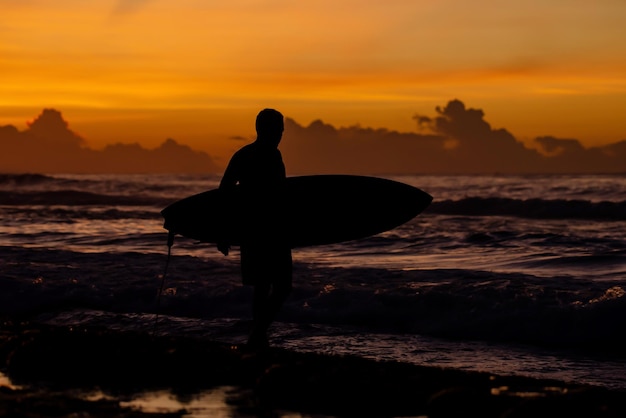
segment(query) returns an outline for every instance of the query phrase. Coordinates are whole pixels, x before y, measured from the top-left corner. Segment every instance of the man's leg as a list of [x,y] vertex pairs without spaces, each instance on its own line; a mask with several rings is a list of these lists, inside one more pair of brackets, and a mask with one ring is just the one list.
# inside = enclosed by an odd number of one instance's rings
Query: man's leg
[[266,322],[266,328],[268,328],[274,320],[281,309],[284,303],[290,294],[292,290],[291,281],[287,282],[273,284],[267,303],[266,316],[265,318]]
[[253,316],[253,323],[251,333],[248,341],[248,345],[253,346],[265,346],[268,344],[267,337],[267,332],[269,325],[267,318],[268,314],[270,294],[271,288],[269,284],[258,284],[254,286],[252,310]]

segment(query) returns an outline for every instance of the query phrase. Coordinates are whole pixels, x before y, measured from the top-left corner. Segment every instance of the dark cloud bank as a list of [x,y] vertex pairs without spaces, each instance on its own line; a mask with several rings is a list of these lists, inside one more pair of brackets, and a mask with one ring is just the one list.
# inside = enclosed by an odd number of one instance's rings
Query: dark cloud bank
[[12,125],[0,127],[0,172],[76,173],[151,173],[188,172],[192,173],[215,172],[219,170],[210,156],[205,153],[193,150],[187,146],[179,144],[174,139],[167,139],[156,149],[147,149],[137,144],[124,144],[118,143],[106,146],[103,150],[94,150],[87,147],[85,140],[68,128],[68,124],[62,117],[61,113],[53,109],[46,109],[33,122],[28,123],[28,129],[20,131]]
[[[585,148],[576,139],[562,139],[548,136],[535,139],[536,149],[528,148],[505,129],[492,129],[481,110],[468,108],[460,101],[452,100],[443,108],[437,107],[435,117],[415,115],[416,122],[431,134],[408,133],[359,127],[336,128],[318,120],[305,127],[290,119],[286,120],[285,136],[281,148],[290,174],[334,173],[379,174],[394,174],[415,173],[434,174],[602,173],[626,173],[626,140],[605,146]],[[0,172],[93,172],[100,173],[185,172],[221,172],[224,167],[218,167],[210,156],[168,139],[156,149],[146,149],[137,144],[111,144],[101,151],[88,148],[82,138],[70,130],[58,110],[47,109],[23,131],[19,131],[13,126],[0,127]]]
[[578,140],[543,137],[535,139],[536,149],[528,148],[505,129],[494,129],[485,120],[482,110],[467,108],[460,100],[452,100],[443,108],[437,107],[435,117],[415,115],[416,122],[432,134],[425,135],[359,127],[338,128],[316,121],[305,127],[289,120],[285,130],[287,139],[281,145],[287,164],[306,172],[336,172],[388,174],[420,173],[447,174],[485,174],[500,173],[507,174],[530,173],[626,173],[626,140],[603,147],[584,148]]

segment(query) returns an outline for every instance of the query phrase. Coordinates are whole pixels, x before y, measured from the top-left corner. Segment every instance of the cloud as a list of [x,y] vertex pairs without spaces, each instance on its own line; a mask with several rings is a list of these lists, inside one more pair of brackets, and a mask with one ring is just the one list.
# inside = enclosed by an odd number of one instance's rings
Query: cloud
[[[359,127],[337,128],[318,120],[305,127],[290,119],[286,121],[285,138],[281,144],[287,169],[295,173],[332,173],[390,174],[411,173],[438,174],[525,173],[626,172],[626,141],[604,147],[585,149],[578,140],[547,137],[536,138],[541,151],[528,148],[505,129],[495,129],[486,121],[484,112],[479,109],[467,108],[462,101],[454,99],[443,107],[436,107],[436,116],[414,115],[421,133],[402,133],[380,129],[363,128]],[[424,129],[431,134],[424,134]]]
[[118,0],[116,5],[113,10],[112,14],[117,16],[130,14],[134,13],[143,8],[149,3],[154,0]]
[[546,156],[545,160],[550,162],[553,166],[558,167],[560,172],[587,173],[626,173],[626,141],[623,141],[605,146],[586,148],[576,139],[561,139],[549,136],[535,138],[535,143],[539,145],[539,149],[542,154]]
[[451,141],[456,145],[447,147],[446,160],[454,167],[462,168],[463,172],[479,172],[487,170],[494,172],[523,172],[531,170],[541,164],[540,157],[535,150],[528,149],[509,132],[504,129],[493,129],[489,123],[484,119],[484,112],[479,109],[466,108],[465,104],[456,99],[451,101],[444,107],[437,107],[436,111],[438,115],[430,120],[428,124],[432,132],[446,139],[448,145]]
[[[562,139],[549,136],[538,137],[535,141],[537,148],[528,148],[505,129],[494,129],[486,120],[483,110],[468,108],[460,100],[452,100],[445,106],[436,108],[434,116],[415,115],[420,132],[401,132],[357,126],[336,127],[317,119],[306,127],[289,118],[285,119],[285,132],[280,147],[289,175],[335,173],[380,175],[389,174],[467,174],[580,173],[626,173],[626,140],[605,146],[586,148],[576,139]],[[221,173],[223,169],[216,164],[211,156],[168,138],[156,149],[147,149],[138,144],[112,144],[99,151],[90,149],[84,139],[70,129],[60,112],[47,108],[22,131],[10,125],[0,127],[0,172],[95,172],[128,173],[151,172],[190,172]],[[246,138],[232,136],[233,141],[250,141]]]
[[626,159],[626,140],[624,140],[619,142],[600,147],[600,150],[606,155],[612,158],[616,158],[617,159],[621,158],[622,160]]
[[68,128],[68,124],[63,118],[60,112],[54,109],[44,109],[40,115],[32,121],[27,123],[28,127],[28,134],[35,138],[43,144],[54,147],[65,148],[81,147],[85,145],[85,140]]
[[540,147],[540,151],[547,156],[557,156],[565,154],[584,153],[585,149],[579,141],[574,139],[560,139],[553,137],[548,136],[544,137],[539,137],[534,140]]
[[242,136],[234,135],[235,136],[230,136],[228,139],[235,141],[248,141],[251,139]]
[[436,170],[438,168],[431,164],[433,158],[442,155],[444,151],[444,139],[434,135],[422,135],[410,133],[401,133],[384,129],[363,128],[358,126],[343,128],[336,128],[319,120],[313,122],[307,127],[301,126],[291,119],[286,119],[284,138],[280,146],[288,169],[292,172],[303,173],[404,173]]
[[84,173],[124,173],[169,172],[215,172],[219,170],[210,156],[205,153],[193,150],[187,146],[179,144],[174,139],[167,139],[156,149],[147,149],[138,144],[116,144],[110,145],[99,151],[88,148],[85,140],[71,130],[59,111],[52,109],[46,109],[33,121],[28,123],[28,129],[21,131],[11,125],[0,127],[0,172],[14,172],[65,173],[73,172]]

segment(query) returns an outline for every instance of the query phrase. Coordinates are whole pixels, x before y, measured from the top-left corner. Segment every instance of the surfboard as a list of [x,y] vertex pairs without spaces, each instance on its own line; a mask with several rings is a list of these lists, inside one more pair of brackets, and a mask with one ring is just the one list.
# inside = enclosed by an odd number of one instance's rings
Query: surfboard
[[[378,177],[351,175],[331,174],[287,177],[286,183],[284,220],[291,248],[332,244],[364,238],[393,229],[409,221],[426,209],[433,199],[431,195],[416,187],[397,181]],[[171,233],[206,243],[215,243],[226,235],[230,244],[236,246],[240,244],[241,234],[237,220],[247,213],[237,211],[237,206],[225,201],[234,197],[227,197],[222,190],[214,189],[175,201],[161,211],[164,221],[164,228]],[[225,207],[231,208],[225,217]],[[243,208],[248,211],[255,208]]]

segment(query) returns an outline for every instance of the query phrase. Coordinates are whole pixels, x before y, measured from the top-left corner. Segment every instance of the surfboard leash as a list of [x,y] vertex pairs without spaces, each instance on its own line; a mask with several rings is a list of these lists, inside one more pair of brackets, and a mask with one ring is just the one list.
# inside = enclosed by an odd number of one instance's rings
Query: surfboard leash
[[167,241],[167,246],[168,248],[166,261],[163,275],[162,276],[160,287],[158,292],[156,308],[154,328],[153,332],[153,336],[155,336],[157,332],[158,326],[158,322],[160,310],[160,304],[161,296],[163,292],[165,281],[167,274],[170,262],[171,256],[171,249],[173,245],[174,241],[175,233],[169,230]]

